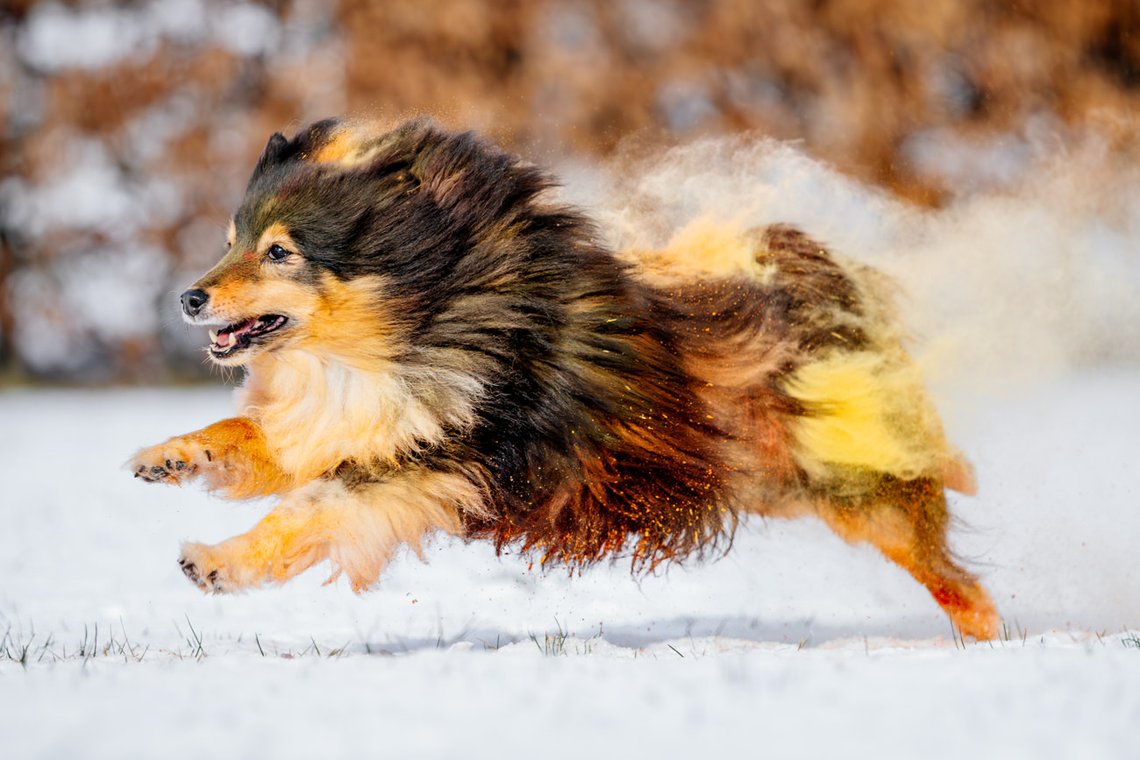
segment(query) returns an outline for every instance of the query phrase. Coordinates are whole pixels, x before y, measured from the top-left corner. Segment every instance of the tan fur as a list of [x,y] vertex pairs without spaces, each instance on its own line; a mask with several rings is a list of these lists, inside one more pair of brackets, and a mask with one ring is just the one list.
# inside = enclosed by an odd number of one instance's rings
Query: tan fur
[[183,548],[183,567],[192,566],[197,581],[206,591],[229,592],[290,579],[317,563],[328,559],[333,569],[329,582],[345,573],[357,593],[376,583],[382,570],[400,544],[408,544],[419,553],[423,536],[435,530],[457,533],[461,526],[458,514],[461,510],[481,511],[481,495],[468,479],[457,475],[410,473],[401,478],[350,489],[337,480],[318,480],[290,494],[250,531],[216,545],[186,544]]
[[365,122],[342,122],[337,131],[314,153],[303,156],[306,161],[321,164],[333,164],[343,168],[351,168],[365,164],[382,150],[384,144],[379,138],[381,133],[380,124]]
[[625,255],[632,260],[642,277],[660,287],[665,287],[701,280],[727,278],[743,275],[762,280],[765,275],[763,266],[758,263],[754,246],[743,232],[741,223],[704,216],[698,218],[676,232],[664,248],[645,251],[632,251]]
[[[398,295],[391,293],[381,277],[363,277],[343,283],[330,274],[324,274],[313,296],[303,296],[304,306],[297,303],[297,295],[292,296],[293,300],[277,302],[289,303],[292,312],[298,313],[303,329],[295,344],[296,348],[331,357],[360,368],[374,368],[377,362],[385,367],[393,358],[398,348],[393,342],[391,324],[399,305]],[[378,313],[377,304],[383,305],[387,318]]]
[[[365,277],[344,284],[327,275],[317,296],[291,294],[295,312],[303,314],[303,333],[280,349],[259,354],[251,361],[242,404],[243,412],[260,425],[279,464],[298,485],[330,472],[346,461],[365,468],[388,466],[398,457],[443,440],[446,425],[463,430],[474,424],[474,407],[483,391],[477,376],[439,366],[421,373],[411,366],[393,361],[396,350],[382,320],[377,319],[375,304],[383,299],[382,281]],[[296,308],[302,298],[307,306]]]
[[316,163],[342,163],[356,146],[356,142],[348,129],[341,129],[313,155],[309,159]]
[[213,311],[221,321],[235,321],[265,313],[271,313],[273,305],[285,302],[290,303],[295,313],[303,320],[318,312],[322,305],[319,294],[314,290],[294,281],[283,279],[247,279],[236,276],[231,276],[214,287],[211,298]]
[[[347,460],[364,468],[383,467],[395,462],[398,454],[407,454],[443,440],[446,423],[468,427],[474,421],[473,395],[479,392],[477,379],[455,375],[450,378],[435,377],[435,382],[450,379],[456,391],[447,408],[436,399],[431,403],[419,392],[417,378],[379,367],[372,371],[355,368],[334,357],[324,357],[300,350],[287,349],[260,357],[252,363],[245,412],[263,427],[279,464],[299,485],[332,470]],[[438,394],[439,386],[433,383],[432,392]]]
[[257,253],[263,254],[271,247],[276,244],[281,246],[287,250],[294,251],[297,247],[291,236],[287,227],[283,224],[279,222],[274,222],[267,227],[262,233],[259,238],[255,249]]
[[934,479],[920,479],[912,481],[896,481],[881,488],[864,503],[852,504],[829,499],[817,502],[816,511],[820,518],[847,542],[868,542],[923,584],[949,617],[960,634],[981,640],[993,638],[998,632],[999,617],[991,599],[976,577],[956,564],[945,546],[945,533],[948,516],[942,486]]
[[134,471],[182,463],[180,467],[170,467],[170,473],[164,477],[171,483],[180,483],[186,478],[202,476],[209,488],[233,499],[243,499],[283,492],[294,485],[294,481],[278,467],[275,457],[268,451],[264,433],[256,423],[246,418],[232,418],[215,423],[199,431],[172,438],[162,444],[140,451],[128,465]]

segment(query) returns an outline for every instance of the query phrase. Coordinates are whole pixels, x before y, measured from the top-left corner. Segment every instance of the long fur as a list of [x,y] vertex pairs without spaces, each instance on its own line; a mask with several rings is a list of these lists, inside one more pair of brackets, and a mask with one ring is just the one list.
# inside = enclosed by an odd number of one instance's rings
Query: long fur
[[[804,234],[785,226],[743,231],[701,220],[662,251],[612,253],[580,213],[550,200],[548,176],[468,134],[453,134],[416,120],[387,133],[329,119],[289,139],[274,134],[254,170],[222,260],[193,287],[208,302],[193,318],[222,324],[270,314],[286,317],[285,327],[217,360],[248,368],[239,417],[139,453],[133,468],[147,480],[179,482],[197,474],[228,496],[282,493],[282,505],[251,532],[214,547],[187,545],[182,561],[188,575],[206,590],[223,591],[283,580],[326,558],[359,589],[374,584],[394,547],[436,529],[491,542],[574,568],[624,553],[636,570],[727,548],[740,514],[818,515],[847,539],[870,541],[924,582],[966,635],[993,635],[997,614],[980,584],[951,560],[945,544],[945,486],[973,490],[969,465],[948,442],[902,345],[883,281],[870,270],[839,260]],[[241,429],[250,441],[213,455]]]

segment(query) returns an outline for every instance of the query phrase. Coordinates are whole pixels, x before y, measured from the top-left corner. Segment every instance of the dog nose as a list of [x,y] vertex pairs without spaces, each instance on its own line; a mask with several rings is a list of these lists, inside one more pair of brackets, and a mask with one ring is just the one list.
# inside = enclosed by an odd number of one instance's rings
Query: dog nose
[[181,300],[182,306],[186,315],[193,317],[199,313],[208,300],[208,295],[204,290],[198,289],[190,289],[181,294]]

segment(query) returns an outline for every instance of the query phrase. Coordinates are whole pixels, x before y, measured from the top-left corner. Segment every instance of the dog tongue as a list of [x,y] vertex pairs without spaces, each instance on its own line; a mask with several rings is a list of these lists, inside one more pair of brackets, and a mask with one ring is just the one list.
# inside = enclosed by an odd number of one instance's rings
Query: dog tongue
[[253,327],[257,320],[246,320],[248,321],[228,327],[219,331],[214,341],[217,346],[223,348],[235,341],[235,336]]

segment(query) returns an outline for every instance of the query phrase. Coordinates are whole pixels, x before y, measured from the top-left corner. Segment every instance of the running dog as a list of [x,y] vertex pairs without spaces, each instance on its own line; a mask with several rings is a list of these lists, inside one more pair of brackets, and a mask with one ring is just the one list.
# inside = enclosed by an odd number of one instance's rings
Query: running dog
[[818,517],[848,542],[869,542],[928,589],[962,635],[985,639],[997,634],[998,615],[986,590],[948,551],[946,489],[974,493],[972,467],[947,440],[901,337],[881,276],[835,255],[788,225],[739,230],[702,221],[682,231],[664,250],[614,253],[582,214],[552,199],[550,177],[472,135],[451,133],[419,119],[387,132],[353,122],[326,119],[290,138],[271,136],[232,221],[223,259],[180,297],[186,320],[214,326],[207,354],[217,365],[245,368],[239,415],[139,452],[129,466],[142,480],[178,484],[197,478],[228,499],[279,495],[279,504],[250,531],[215,545],[185,544],[179,561],[186,576],[206,592],[223,593],[284,581],[325,560],[358,591],[370,588],[401,543],[419,551],[423,537],[439,531],[519,549],[544,566],[560,563],[573,569],[620,555],[637,571],[726,549],[740,516]]

